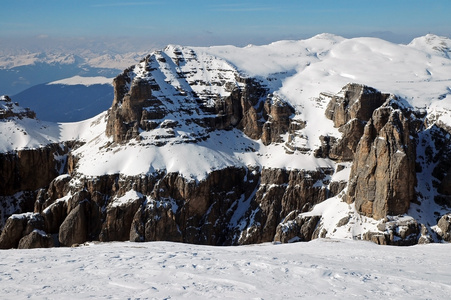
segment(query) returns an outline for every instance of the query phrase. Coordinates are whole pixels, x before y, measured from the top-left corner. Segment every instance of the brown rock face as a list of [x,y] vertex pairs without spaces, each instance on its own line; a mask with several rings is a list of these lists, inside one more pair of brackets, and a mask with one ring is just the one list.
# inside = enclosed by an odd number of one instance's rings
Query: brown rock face
[[[52,180],[65,170],[65,166],[66,162],[65,157],[69,150],[68,146],[57,144],[51,144],[45,147],[36,149],[22,150],[12,153],[0,153],[0,196],[12,195],[20,191],[33,191],[48,186]],[[62,159],[57,159],[59,157]]]
[[[273,240],[280,222],[288,215],[292,215],[293,211],[305,212],[310,210],[314,205],[323,201],[326,199],[335,195],[327,187],[330,182],[328,180],[328,175],[332,174],[334,170],[324,169],[319,169],[315,171],[295,170],[289,171],[281,169],[263,169],[261,175],[261,181],[255,196],[255,203],[251,210],[251,215],[255,216],[254,221],[250,220],[247,225],[248,229],[245,233],[241,232],[238,242],[240,244],[259,243]],[[311,237],[304,236],[305,240],[310,240]]]
[[76,207],[72,210],[61,225],[59,229],[59,242],[64,246],[71,246],[75,244],[79,244],[83,243],[87,241],[88,234],[89,212],[89,201],[83,201]]
[[332,96],[325,113],[327,118],[331,119],[342,134],[342,138],[330,146],[331,148],[328,154],[331,159],[342,161],[352,161],[359,141],[362,136],[365,124],[371,118],[373,111],[382,105],[388,98],[390,94],[384,94],[372,88],[358,84],[348,84],[336,95]]
[[[294,210],[305,211],[330,196],[332,192],[325,187],[333,170],[325,169],[314,171],[266,169],[227,168],[211,172],[205,180],[198,182],[188,180],[175,173],[130,177],[112,175],[95,178],[76,178],[77,184],[66,182],[70,177],[59,177],[52,182],[45,196],[60,197],[59,192],[70,186],[70,195],[53,200],[49,198],[44,201],[37,216],[41,219],[39,236],[34,233],[29,236],[36,226],[26,231],[27,221],[6,226],[3,234],[12,244],[3,247],[18,247],[19,241],[23,240],[21,247],[47,246],[48,234],[58,233],[61,246],[70,246],[91,240],[110,241],[121,240],[144,241],[172,241],[214,245],[233,245],[272,241],[279,223]],[[20,220],[10,218],[8,222],[16,222]]]
[[281,135],[286,133],[289,129],[291,121],[291,117],[294,113],[294,109],[287,103],[279,99],[275,99],[274,97],[266,99],[264,106],[264,112],[267,117],[267,121],[263,124],[262,133],[261,137],[263,144],[268,145],[275,142],[282,142]]
[[133,199],[127,199],[128,201],[123,204],[115,204],[114,202],[109,205],[106,212],[106,219],[102,227],[102,230],[100,234],[100,241],[125,241],[130,239],[130,230],[134,216],[137,211],[142,205],[144,201],[144,197]]
[[333,96],[326,109],[326,117],[334,121],[334,126],[338,128],[349,122],[350,120],[355,119],[366,121],[370,119],[374,110],[382,105],[388,98],[390,94],[383,94],[372,88],[363,85],[351,83],[345,86],[339,94]]
[[416,152],[416,141],[412,138],[409,119],[404,116],[401,111],[386,105],[374,111],[372,118],[365,127],[364,133],[356,150],[354,163],[352,167],[348,189],[347,199],[348,203],[355,202],[357,210],[364,215],[379,219],[387,215],[394,215],[406,213],[410,205],[410,202],[415,200],[416,172],[415,168]]
[[276,234],[273,241],[284,243],[302,241],[308,241],[312,240],[315,231],[320,220],[321,216],[301,216],[299,211],[292,211],[277,227]]
[[18,249],[22,249],[43,248],[49,248],[54,246],[54,243],[52,238],[44,232],[39,230],[35,230],[30,233],[22,238],[19,242],[18,247]]
[[135,138],[137,138],[139,133],[139,126],[142,121],[143,112],[143,108],[147,106],[151,106],[155,97],[152,97],[152,90],[150,82],[142,80],[136,80],[132,82],[128,94],[126,87],[131,81],[126,69],[124,73],[115,78],[113,82],[115,92],[115,96],[112,107],[110,110],[109,115],[106,132],[107,136],[113,136],[114,142],[121,142]]
[[[195,129],[196,133],[190,138],[181,138],[187,142],[208,138],[208,133],[212,130],[238,128],[251,138],[256,139],[262,138],[264,144],[281,141],[280,135],[288,132],[294,110],[288,103],[268,93],[268,89],[258,80],[251,78],[241,78],[234,68],[215,69],[211,66],[201,70],[183,69],[184,63],[197,60],[197,56],[192,50],[169,47],[163,52],[157,52],[149,56],[139,64],[126,70],[114,80],[115,96],[111,109],[109,110],[106,134],[113,137],[114,142],[121,143],[140,137],[140,131],[150,131],[157,128],[164,129],[165,133],[157,135],[152,143],[159,145],[163,145],[177,136],[177,129],[183,125],[189,128],[200,127]],[[159,80],[161,69],[170,72],[177,80],[174,86],[169,78],[163,82]],[[194,76],[198,71],[207,72],[212,79],[208,82],[201,81]],[[225,96],[211,92],[211,86],[223,87]],[[200,92],[199,86],[205,86]],[[168,96],[169,91],[174,93]]]
[[4,249],[17,248],[21,240],[24,236],[28,235],[35,230],[41,231],[44,226],[42,217],[38,214],[28,213],[23,214],[19,214],[9,217],[1,233],[0,238],[0,249]]

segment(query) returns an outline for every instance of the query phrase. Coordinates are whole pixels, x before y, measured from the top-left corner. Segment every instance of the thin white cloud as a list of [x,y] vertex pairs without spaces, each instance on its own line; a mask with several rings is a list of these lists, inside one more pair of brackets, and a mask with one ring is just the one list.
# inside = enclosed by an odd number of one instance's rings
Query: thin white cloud
[[259,6],[249,5],[244,3],[242,4],[232,4],[212,5],[210,8],[211,11],[233,12],[247,12],[266,11],[273,11],[277,9],[276,7],[272,6]]
[[145,2],[123,2],[113,3],[97,4],[89,5],[92,7],[114,7],[133,6],[139,6],[158,5],[163,3],[161,2],[151,1],[147,1]]

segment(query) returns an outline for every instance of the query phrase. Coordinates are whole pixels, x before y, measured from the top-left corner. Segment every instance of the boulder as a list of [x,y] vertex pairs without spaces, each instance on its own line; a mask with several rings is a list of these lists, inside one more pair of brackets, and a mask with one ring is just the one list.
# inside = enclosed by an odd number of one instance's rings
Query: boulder
[[19,242],[22,237],[27,224],[27,219],[24,217],[17,217],[15,214],[7,219],[7,221],[1,233],[0,238],[0,249],[4,249],[17,248]]
[[30,213],[25,213],[23,214],[16,214],[9,217],[1,233],[0,238],[0,249],[4,249],[17,248],[21,239],[25,236],[36,230],[41,231],[44,227],[44,221],[42,217],[38,214]]
[[315,238],[314,233],[317,228],[319,222],[322,216],[305,216],[299,213],[299,211],[293,211],[277,226],[276,233],[274,237],[274,242],[280,242],[284,243],[302,241],[309,241]]
[[75,244],[81,244],[87,241],[88,235],[89,209],[90,204],[88,200],[82,202],[70,212],[61,225],[59,229],[59,241],[62,246],[71,246]]
[[49,248],[54,246],[54,242],[51,236],[45,233],[44,231],[40,230],[33,230],[32,232],[20,239],[18,246],[18,249],[22,249],[43,248]]
[[451,242],[451,214],[444,214],[439,220],[437,224],[437,226],[439,229],[437,232],[437,233],[441,239],[447,242]]

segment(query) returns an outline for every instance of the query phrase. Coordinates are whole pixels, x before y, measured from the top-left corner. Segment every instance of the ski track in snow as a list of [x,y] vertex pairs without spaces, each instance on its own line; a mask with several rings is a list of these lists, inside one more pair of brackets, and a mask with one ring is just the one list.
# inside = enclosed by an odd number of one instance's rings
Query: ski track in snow
[[311,242],[279,245],[267,244],[233,247],[215,247],[162,242],[93,244],[76,248],[62,248],[0,251],[0,299],[62,299],[85,299],[89,298],[104,299],[226,299],[292,299],[296,298],[311,299],[380,299],[443,299],[451,293],[451,271],[443,261],[448,255],[451,248],[450,244],[435,244],[400,247],[379,246],[369,242],[340,240],[319,239]]

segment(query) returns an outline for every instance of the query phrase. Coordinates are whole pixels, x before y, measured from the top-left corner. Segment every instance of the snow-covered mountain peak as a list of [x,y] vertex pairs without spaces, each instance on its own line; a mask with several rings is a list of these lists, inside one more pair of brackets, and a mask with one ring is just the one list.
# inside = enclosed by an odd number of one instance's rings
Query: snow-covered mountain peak
[[447,37],[432,34],[428,34],[421,37],[416,38],[410,43],[407,45],[424,51],[431,52],[432,49],[436,53],[446,58],[451,58],[451,39]]

